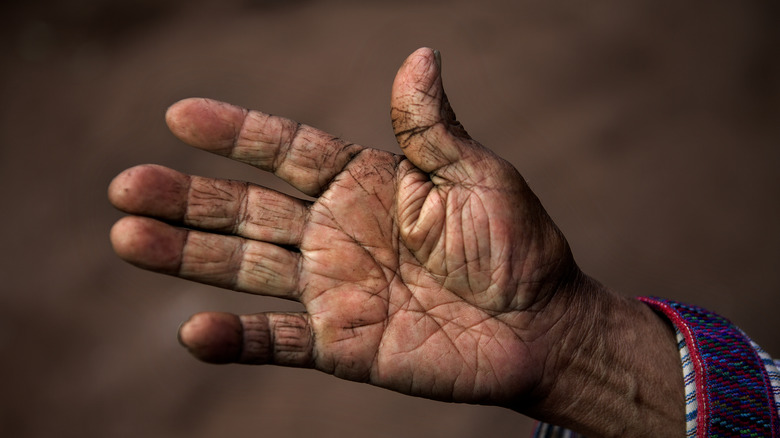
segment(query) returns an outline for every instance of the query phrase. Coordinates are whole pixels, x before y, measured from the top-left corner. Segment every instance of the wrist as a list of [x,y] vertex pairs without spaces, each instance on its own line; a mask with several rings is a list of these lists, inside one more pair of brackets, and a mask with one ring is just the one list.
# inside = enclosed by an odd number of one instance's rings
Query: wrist
[[550,344],[543,377],[532,399],[534,405],[526,405],[518,410],[544,421],[563,426],[590,436],[680,436],[685,430],[684,403],[684,388],[680,361],[673,328],[670,323],[639,301],[618,295],[583,274],[573,289],[561,294],[562,299],[556,304],[565,306],[559,325],[562,329]]

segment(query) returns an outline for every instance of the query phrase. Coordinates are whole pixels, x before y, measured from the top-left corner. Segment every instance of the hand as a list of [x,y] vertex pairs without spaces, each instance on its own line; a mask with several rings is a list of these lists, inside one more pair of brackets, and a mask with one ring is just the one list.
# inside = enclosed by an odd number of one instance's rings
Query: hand
[[[593,309],[632,308],[580,272],[563,237],[515,168],[469,137],[456,118],[443,91],[437,53],[422,48],[404,61],[392,89],[392,122],[403,156],[362,147],[293,121],[205,99],[186,99],[169,108],[166,119],[173,133],[186,143],[272,172],[316,201],[309,202],[246,183],[191,176],[151,164],[123,171],[111,184],[108,197],[117,208],[134,215],[119,220],[110,233],[114,248],[122,258],[143,268],[240,291],[297,300],[305,306],[306,313],[265,313],[236,316],[222,313],[198,313],[180,328],[180,341],[197,357],[206,361],[311,367],[350,380],[360,381],[406,393],[440,400],[503,405],[543,417],[557,418],[557,410],[571,410],[570,406],[556,406],[563,370],[571,369],[585,333],[597,326]],[[594,341],[595,350],[604,349],[602,341]]]

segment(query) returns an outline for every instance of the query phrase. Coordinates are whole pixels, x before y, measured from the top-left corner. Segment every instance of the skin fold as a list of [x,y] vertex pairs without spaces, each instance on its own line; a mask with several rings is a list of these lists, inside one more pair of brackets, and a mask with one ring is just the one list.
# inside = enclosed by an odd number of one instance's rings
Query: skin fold
[[473,139],[458,122],[443,91],[439,53],[423,47],[409,56],[400,69],[392,87],[391,119],[402,154],[394,154],[354,144],[294,121],[206,99],[186,99],[171,106],[165,118],[172,132],[185,143],[271,172],[315,201],[301,200],[249,183],[191,176],[157,165],[141,165],[120,173],[109,186],[109,200],[128,215],[113,226],[110,239],[119,257],[142,268],[239,291],[300,301],[306,312],[237,315],[209,312],[195,315],[180,328],[179,340],[196,357],[207,362],[265,364],[312,368],[340,377],[430,399],[502,406],[594,436],[679,436],[685,431],[682,375],[672,327],[642,304],[612,292],[580,271],[565,239],[515,168]]

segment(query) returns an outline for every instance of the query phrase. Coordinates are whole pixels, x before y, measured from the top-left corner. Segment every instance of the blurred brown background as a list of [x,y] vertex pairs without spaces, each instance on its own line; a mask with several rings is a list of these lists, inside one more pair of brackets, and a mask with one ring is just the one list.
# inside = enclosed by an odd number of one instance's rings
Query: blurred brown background
[[654,294],[696,303],[728,315],[774,355],[780,355],[778,310],[780,286],[780,29],[778,1],[675,1],[665,0],[570,2],[504,1],[312,1],[40,0],[1,6],[0,137],[0,197],[2,205],[0,276],[0,435],[4,437],[219,437],[223,436],[422,437],[527,436],[531,421],[503,409],[444,404],[413,399],[305,370],[204,365],[192,360],[174,339],[178,324],[192,313],[204,310],[244,312],[295,308],[289,303],[227,292],[138,270],[117,260],[110,248],[107,231],[120,214],[109,207],[104,194],[111,178],[126,167],[150,161],[201,175],[246,179],[277,188],[282,184],[247,167],[182,146],[166,130],[162,116],[168,104],[187,96],[211,97],[293,118],[363,144],[396,150],[389,122],[389,89],[396,70],[407,54],[424,44],[442,50],[448,95],[468,131],[519,167],[570,240],[582,269],[626,295]]

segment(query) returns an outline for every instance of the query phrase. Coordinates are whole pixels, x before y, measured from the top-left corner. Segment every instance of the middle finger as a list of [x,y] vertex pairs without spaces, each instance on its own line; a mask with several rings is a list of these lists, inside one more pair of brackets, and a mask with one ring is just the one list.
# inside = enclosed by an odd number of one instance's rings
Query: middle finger
[[127,213],[153,217],[199,229],[237,235],[245,238],[283,245],[297,246],[300,242],[308,209],[307,202],[272,190],[248,183],[192,176],[158,165],[142,165],[124,171],[113,180],[109,188],[109,198],[116,207]]

